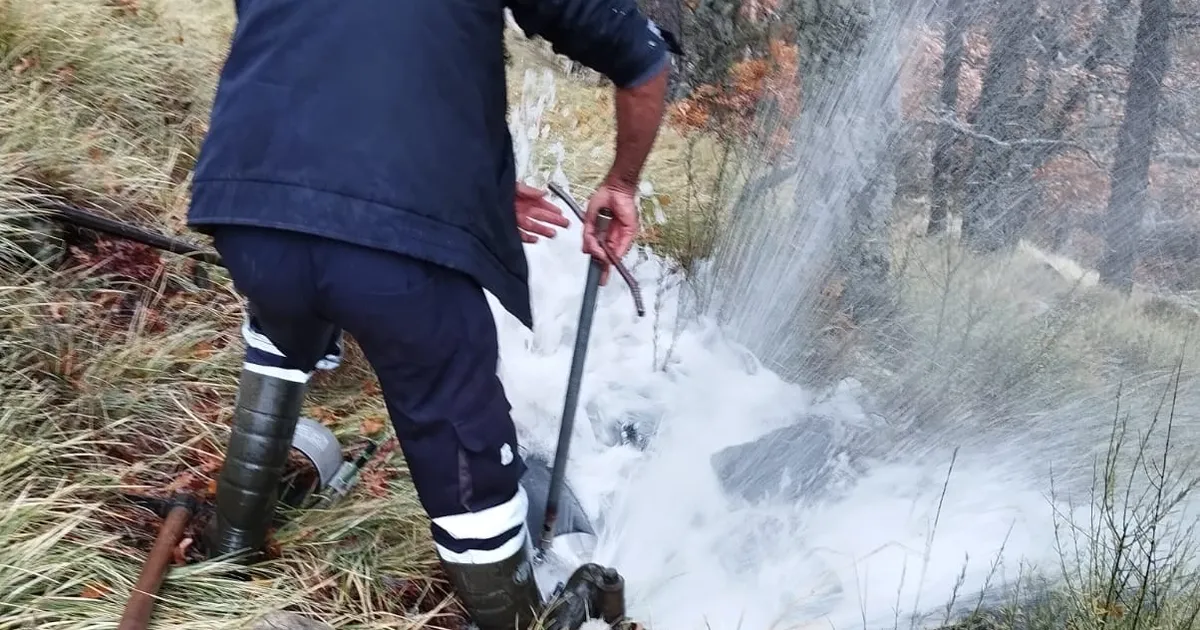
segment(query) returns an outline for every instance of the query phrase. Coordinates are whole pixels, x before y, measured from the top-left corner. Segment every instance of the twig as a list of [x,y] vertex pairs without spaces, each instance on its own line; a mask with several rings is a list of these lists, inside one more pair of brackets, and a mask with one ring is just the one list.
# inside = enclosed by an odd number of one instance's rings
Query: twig
[[1088,148],[1078,143],[1070,141],[1041,138],[1021,138],[1009,140],[1005,140],[977,131],[970,125],[959,120],[951,114],[942,114],[930,118],[918,119],[915,123],[928,125],[945,126],[962,135],[998,146],[1012,148],[1027,146],[1057,146],[1070,148],[1081,152],[1098,168],[1104,169],[1108,166]]

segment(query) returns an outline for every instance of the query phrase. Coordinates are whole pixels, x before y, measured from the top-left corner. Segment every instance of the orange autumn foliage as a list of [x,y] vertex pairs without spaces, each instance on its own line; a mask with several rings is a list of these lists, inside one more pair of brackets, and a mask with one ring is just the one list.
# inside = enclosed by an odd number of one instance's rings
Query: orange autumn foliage
[[[724,85],[707,84],[697,87],[689,97],[675,104],[670,113],[670,123],[684,131],[709,131],[724,137],[744,138],[753,133],[755,115],[762,106],[773,108],[773,115],[788,121],[798,115],[800,104],[800,90],[797,79],[798,50],[795,45],[777,39],[772,40],[765,55],[742,60],[730,68]],[[786,140],[786,134],[781,132],[770,138],[763,138],[772,146],[781,149]]]

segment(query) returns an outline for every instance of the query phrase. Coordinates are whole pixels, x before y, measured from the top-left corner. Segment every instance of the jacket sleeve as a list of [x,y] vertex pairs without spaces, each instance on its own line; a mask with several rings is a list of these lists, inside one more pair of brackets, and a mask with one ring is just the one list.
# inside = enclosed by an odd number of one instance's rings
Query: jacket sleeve
[[606,76],[619,88],[633,87],[655,76],[669,61],[669,47],[659,29],[640,12],[634,0],[507,0],[515,20],[527,37],[542,37],[552,44],[553,50]]

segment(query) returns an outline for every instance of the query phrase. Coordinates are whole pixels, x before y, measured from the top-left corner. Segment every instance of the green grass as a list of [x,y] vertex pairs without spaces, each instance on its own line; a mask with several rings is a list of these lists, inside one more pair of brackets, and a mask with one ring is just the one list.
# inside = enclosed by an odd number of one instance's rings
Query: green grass
[[[0,0],[0,317],[0,628],[113,628],[154,532],[155,518],[124,500],[126,493],[159,493],[179,483],[207,493],[225,441],[240,362],[240,305],[226,277],[215,272],[213,289],[195,287],[191,265],[173,256],[156,260],[137,248],[69,252],[67,269],[38,268],[21,246],[45,228],[30,203],[49,193],[172,233],[183,233],[189,171],[204,130],[215,79],[233,21],[228,0]],[[972,256],[947,239],[915,239],[898,232],[893,239],[894,273],[902,304],[897,318],[904,338],[882,331],[854,337],[847,370],[874,374],[879,390],[898,399],[918,389],[931,410],[968,399],[983,408],[1004,398],[1025,412],[1066,391],[1086,391],[1131,375],[1170,373],[1197,315],[1164,296],[1123,297],[1097,287],[1031,248],[993,258]],[[338,510],[305,512],[275,534],[282,554],[255,569],[255,580],[235,580],[224,563],[194,564],[172,570],[157,610],[158,627],[238,628],[249,618],[286,608],[347,628],[444,627],[431,619],[450,610],[423,519],[400,457],[392,453]],[[1094,523],[1066,524],[1062,533],[1084,537],[1095,550],[1089,563],[1064,565],[1073,580],[1046,600],[1039,628],[1184,628],[1194,601],[1194,580],[1181,562],[1154,564],[1154,589],[1173,593],[1149,618],[1113,596],[1115,579],[1146,558],[1154,510],[1170,503],[1161,493],[1131,507],[1108,501],[1130,470],[1101,467],[1094,501],[1101,515]],[[703,256],[720,229],[721,210],[739,182],[736,155],[710,138],[664,129],[647,169],[647,217],[642,240],[682,264]],[[547,72],[557,87],[531,158],[534,181],[559,166],[583,197],[608,168],[614,132],[610,90],[590,77],[568,76],[543,47],[512,37],[510,87],[513,103],[545,96],[536,80]],[[377,428],[384,412],[360,353],[352,347],[345,367],[316,381],[306,412],[329,422],[345,443]],[[1110,444],[1110,451],[1153,452],[1148,445],[1130,437]],[[1019,627],[989,611],[987,627]],[[1030,616],[1033,608],[1022,603],[1012,614]],[[1122,513],[1139,525],[1118,527]]]

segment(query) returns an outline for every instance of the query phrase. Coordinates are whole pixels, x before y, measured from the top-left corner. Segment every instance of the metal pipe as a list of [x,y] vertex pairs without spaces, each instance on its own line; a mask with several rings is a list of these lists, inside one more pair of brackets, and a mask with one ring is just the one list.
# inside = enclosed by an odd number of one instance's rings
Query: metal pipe
[[[612,262],[613,266],[625,281],[629,288],[634,301],[636,311],[639,317],[645,316],[645,308],[639,285],[636,280],[617,256],[616,257],[602,237],[598,237],[598,241],[604,251]],[[551,191],[567,204],[580,221],[586,223],[585,212],[572,196],[552,181],[548,186]]]
[[189,495],[178,495],[171,501],[171,507],[166,516],[157,537],[131,593],[118,626],[118,630],[145,630],[148,626],[157,597],[158,591],[173,558],[175,549],[179,543],[196,507],[195,499]]
[[76,226],[101,232],[136,242],[212,265],[223,266],[220,255],[215,252],[192,245],[187,242],[120,221],[104,217],[63,204],[55,203],[47,203],[40,206],[58,219]]
[[[595,310],[602,264],[589,256],[589,263],[571,366],[569,376],[555,458],[552,470],[545,515],[538,551],[543,552],[550,546],[558,514],[559,504],[565,479],[565,473],[582,376]],[[603,240],[613,216],[609,208],[599,210],[595,227],[597,237]]]
[[616,570],[594,563],[587,563],[578,568],[555,593],[550,602],[545,627],[549,630],[579,630],[589,619],[600,618],[612,628],[623,627],[626,621],[625,588],[624,580]]
[[249,551],[248,561],[258,560],[268,537],[267,533],[275,517],[279,486],[285,471],[307,385],[257,373],[249,369],[242,370],[234,413],[234,422],[218,482],[216,496],[216,512],[208,542],[209,557],[214,557]]

